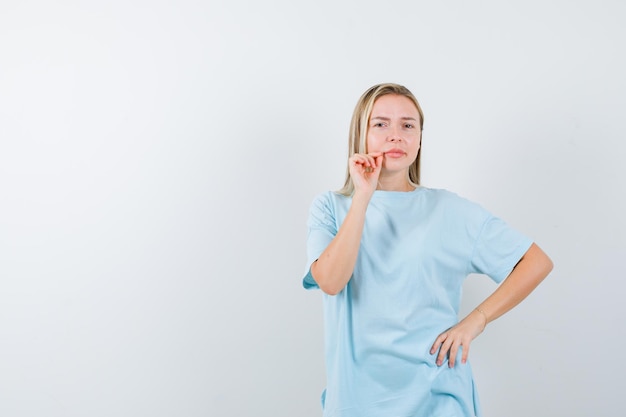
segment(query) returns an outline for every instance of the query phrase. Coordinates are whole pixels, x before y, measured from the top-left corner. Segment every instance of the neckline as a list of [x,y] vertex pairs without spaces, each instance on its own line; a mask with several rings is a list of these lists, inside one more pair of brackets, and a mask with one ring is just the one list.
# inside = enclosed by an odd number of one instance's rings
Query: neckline
[[375,190],[373,196],[378,196],[383,197],[387,196],[392,197],[399,197],[399,198],[412,196],[420,192],[425,189],[423,186],[416,186],[414,190],[408,191],[401,191],[379,190]]

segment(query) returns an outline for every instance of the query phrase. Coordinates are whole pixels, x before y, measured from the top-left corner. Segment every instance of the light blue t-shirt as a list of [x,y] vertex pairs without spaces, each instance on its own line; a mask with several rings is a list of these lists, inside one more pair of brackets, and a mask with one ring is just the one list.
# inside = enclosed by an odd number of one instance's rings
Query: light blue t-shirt
[[[435,364],[436,356],[428,353],[438,334],[457,323],[463,280],[471,273],[483,273],[499,283],[505,278],[532,244],[531,240],[514,230],[479,206],[448,191],[419,187],[411,192],[376,191],[369,203],[358,256],[352,277],[345,288],[335,296],[324,295],[325,349],[327,385],[322,395],[324,417],[423,417],[481,416],[470,366],[458,360],[453,369]],[[303,284],[306,289],[319,288],[310,273],[310,266],[321,254],[336,234],[350,207],[351,199],[333,192],[318,195],[312,204],[309,215],[307,244],[308,260]]]

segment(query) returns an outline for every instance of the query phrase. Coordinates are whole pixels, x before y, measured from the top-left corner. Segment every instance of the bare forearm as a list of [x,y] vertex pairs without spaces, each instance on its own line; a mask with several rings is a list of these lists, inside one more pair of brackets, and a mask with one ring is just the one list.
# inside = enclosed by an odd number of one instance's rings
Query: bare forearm
[[510,310],[517,305],[533,291],[549,273],[552,269],[553,265],[550,259],[536,244],[532,244],[530,248],[510,274],[500,286],[471,314],[483,314],[487,323],[496,319]]
[[530,294],[548,274],[552,268],[552,262],[539,247],[533,244],[501,285],[482,303],[458,324],[440,334],[436,339],[430,350],[431,355],[437,353],[436,364],[441,367],[445,358],[449,356],[449,367],[454,367],[456,355],[460,347],[463,346],[461,362],[465,363],[469,353],[471,341],[477,337],[484,329],[487,323],[494,320],[514,307]]
[[358,254],[365,219],[365,215],[370,196],[355,195],[349,210],[335,237],[317,260],[311,265],[311,272],[320,289],[326,293],[332,295],[339,293],[346,285],[352,275]]

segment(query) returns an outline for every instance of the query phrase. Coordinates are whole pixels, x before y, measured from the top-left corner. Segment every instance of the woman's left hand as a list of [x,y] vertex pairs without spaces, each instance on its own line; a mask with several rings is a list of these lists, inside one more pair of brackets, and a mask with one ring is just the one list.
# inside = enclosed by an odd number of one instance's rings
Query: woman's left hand
[[485,315],[474,309],[469,315],[456,325],[450,328],[438,336],[430,350],[430,354],[433,355],[438,352],[436,363],[440,367],[447,356],[448,359],[448,366],[453,369],[459,348],[462,346],[462,354],[461,363],[466,364],[471,342],[483,331],[487,323]]

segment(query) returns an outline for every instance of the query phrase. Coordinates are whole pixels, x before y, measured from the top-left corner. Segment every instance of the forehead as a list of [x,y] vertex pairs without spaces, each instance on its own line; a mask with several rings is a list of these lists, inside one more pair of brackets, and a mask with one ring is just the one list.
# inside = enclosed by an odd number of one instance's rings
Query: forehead
[[412,100],[405,96],[394,94],[387,94],[376,99],[372,108],[371,117],[384,116],[406,116],[419,117],[419,113],[415,105]]

